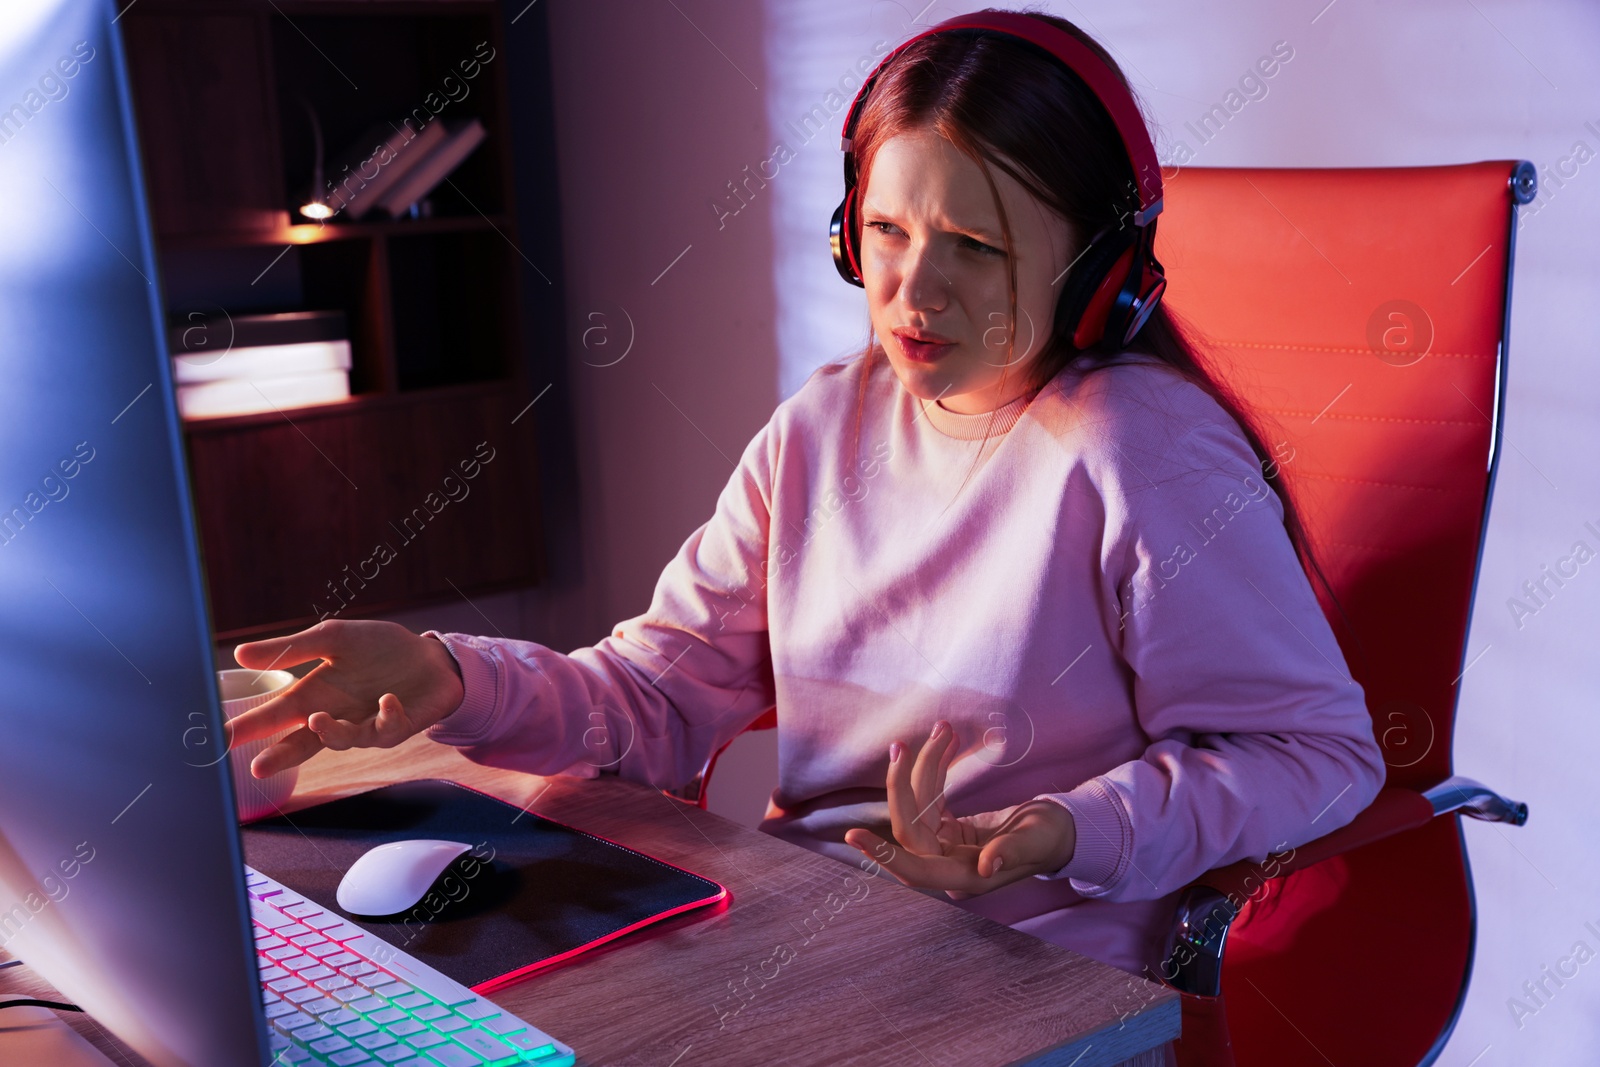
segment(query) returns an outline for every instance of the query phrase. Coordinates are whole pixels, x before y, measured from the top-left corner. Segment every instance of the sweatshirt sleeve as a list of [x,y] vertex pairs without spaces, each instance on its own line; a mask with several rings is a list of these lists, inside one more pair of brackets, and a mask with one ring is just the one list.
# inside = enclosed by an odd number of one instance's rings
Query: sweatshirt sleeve
[[1110,769],[1063,794],[1041,794],[1067,808],[1077,825],[1076,851],[1065,868],[1038,878],[1065,879],[1083,895],[1125,901],[1164,897],[1210,869],[1303,844],[1347,824],[1382,787],[1385,769],[1360,684],[1354,680],[1285,529],[1280,498],[1264,479],[1260,462],[1235,421],[1199,387],[1185,385],[1176,420],[1152,422],[1159,413],[1138,402],[1113,421],[1100,461],[1106,523],[1102,545],[1102,598],[1110,615],[1106,622],[1132,675],[1136,722],[1149,742],[1141,757]]
[[648,611],[617,624],[599,643],[563,655],[536,642],[428,631],[448,647],[461,669],[466,696],[456,710],[426,731],[431,739],[454,746],[475,763],[544,775],[564,774],[590,778],[607,772],[662,788],[679,789],[701,769],[709,755],[775,703],[765,595],[773,434],[771,422],[751,441],[719,497],[713,516],[689,536],[659,577]]

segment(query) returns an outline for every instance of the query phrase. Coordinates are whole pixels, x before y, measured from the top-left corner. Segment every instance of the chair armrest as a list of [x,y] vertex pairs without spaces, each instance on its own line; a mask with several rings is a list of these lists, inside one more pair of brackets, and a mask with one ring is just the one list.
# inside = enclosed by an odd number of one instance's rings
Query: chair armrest
[[1454,811],[1482,820],[1504,822],[1520,827],[1526,823],[1529,809],[1527,803],[1510,801],[1474,780],[1460,776],[1454,776],[1426,790],[1422,795],[1430,801],[1436,815]]
[[1270,854],[1261,862],[1243,861],[1207,872],[1182,890],[1170,932],[1160,978],[1181,992],[1196,996],[1220,996],[1223,951],[1229,929],[1247,902],[1255,898],[1269,880],[1382,838],[1428,823],[1435,815],[1434,805],[1418,791],[1400,787],[1384,787],[1369,806],[1347,825],[1297,848]]
[[1299,847],[1268,855],[1262,862],[1243,861],[1205,873],[1182,891],[1169,935],[1161,978],[1179,991],[1196,996],[1219,996],[1221,991],[1221,967],[1227,933],[1245,904],[1259,895],[1266,882],[1393,835],[1425,825],[1436,816],[1457,811],[1474,818],[1524,825],[1528,816],[1527,804],[1508,800],[1469,778],[1453,777],[1423,792],[1403,787],[1384,787],[1370,805],[1348,824]]
[[1348,824],[1298,847],[1269,855],[1262,862],[1243,861],[1207,872],[1190,885],[1203,885],[1235,898],[1240,904],[1260,894],[1263,881],[1282,876],[1361,846],[1428,823],[1436,814],[1434,807],[1423,794],[1405,787],[1384,787],[1369,805]]

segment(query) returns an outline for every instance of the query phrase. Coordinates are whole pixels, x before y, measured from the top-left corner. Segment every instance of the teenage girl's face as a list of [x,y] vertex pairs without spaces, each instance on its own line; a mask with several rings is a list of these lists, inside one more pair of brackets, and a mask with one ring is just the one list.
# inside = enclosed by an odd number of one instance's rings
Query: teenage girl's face
[[1009,222],[1017,271],[1017,321],[1010,365],[1006,367],[1010,308],[1006,246],[988,182],[977,164],[935,131],[922,128],[897,135],[881,144],[873,158],[862,202],[861,270],[874,329],[900,382],[909,393],[959,413],[988,412],[1020,396],[1028,387],[1025,379],[1048,341],[1062,274],[1077,253],[1068,224],[1001,169],[990,168]]

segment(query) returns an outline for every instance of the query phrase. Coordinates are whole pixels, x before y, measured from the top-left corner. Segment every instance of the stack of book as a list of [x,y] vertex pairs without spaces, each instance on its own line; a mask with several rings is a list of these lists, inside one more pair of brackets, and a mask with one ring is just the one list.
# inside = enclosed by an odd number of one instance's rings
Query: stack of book
[[270,411],[348,399],[351,349],[343,311],[302,311],[298,312],[211,317],[195,314],[173,322],[169,330],[169,348],[180,416],[187,419]]
[[394,219],[406,214],[459,166],[485,139],[488,133],[479,118],[462,119],[435,119],[418,129],[409,122],[375,124],[327,169],[328,188],[320,191],[321,199],[337,216],[356,221],[378,209]]

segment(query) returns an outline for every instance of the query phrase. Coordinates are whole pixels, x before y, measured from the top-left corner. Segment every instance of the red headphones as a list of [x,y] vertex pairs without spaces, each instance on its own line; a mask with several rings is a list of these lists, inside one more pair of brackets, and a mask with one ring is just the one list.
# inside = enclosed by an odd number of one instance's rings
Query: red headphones
[[1120,338],[1122,346],[1130,342],[1158,305],[1166,287],[1163,269],[1153,252],[1156,217],[1162,209],[1162,171],[1140,111],[1118,77],[1094,52],[1072,35],[1043,20],[1022,13],[994,12],[957,16],[911,38],[887,55],[863,84],[847,114],[842,133],[846,194],[832,217],[829,236],[836,266],[844,280],[862,287],[858,246],[860,227],[856,166],[852,148],[853,131],[860,111],[880,73],[909,45],[929,35],[962,29],[988,30],[1021,39],[1044,49],[1079,77],[1097,97],[1119,132],[1136,177],[1139,210],[1097,233],[1072,266],[1058,303],[1057,325],[1070,331],[1075,349],[1086,349],[1104,337]]

